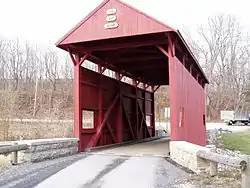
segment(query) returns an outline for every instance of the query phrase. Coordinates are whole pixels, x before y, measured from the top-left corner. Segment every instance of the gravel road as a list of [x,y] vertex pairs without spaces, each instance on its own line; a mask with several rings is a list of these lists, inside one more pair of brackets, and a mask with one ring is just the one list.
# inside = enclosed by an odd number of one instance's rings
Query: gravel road
[[7,169],[0,169],[0,187],[3,188],[31,188],[38,184],[47,178],[77,161],[86,157],[86,155],[84,154],[78,154],[76,155],[70,156],[52,160],[36,163],[30,164],[32,163],[21,164],[17,166],[12,166],[11,168]]
[[34,187],[39,188],[48,188],[52,187],[69,188],[115,188],[119,187],[140,188],[175,188],[184,178],[189,176],[189,174],[173,165],[163,158],[159,157],[125,157],[110,155],[90,155],[78,154],[76,155],[49,161],[45,161],[40,163],[30,164],[24,164],[0,171],[0,188],[30,188]]
[[176,167],[167,161],[163,158],[157,157],[125,157],[110,155],[97,155],[95,154],[78,161],[72,165],[57,173],[52,176],[39,184],[36,188],[58,187],[63,188],[115,188],[119,187],[123,188],[127,187],[132,188],[174,188],[184,179],[190,175],[182,170]]

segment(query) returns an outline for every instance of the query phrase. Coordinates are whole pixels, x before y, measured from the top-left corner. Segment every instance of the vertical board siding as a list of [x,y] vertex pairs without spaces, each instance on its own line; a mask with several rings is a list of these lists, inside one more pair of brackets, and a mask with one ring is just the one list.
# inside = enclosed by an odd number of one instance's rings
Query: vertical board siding
[[[140,12],[118,1],[110,1],[102,7],[96,12],[79,27],[73,31],[70,35],[63,40],[60,44],[66,44],[80,42],[96,40],[112,38],[130,36],[144,34],[154,33],[172,31],[168,27],[164,25],[159,23]],[[110,29],[105,29],[104,26],[107,23],[106,18],[107,16],[106,11],[113,8],[117,8],[117,13],[115,14],[117,18],[116,22],[120,25],[116,28]]]
[[[95,114],[94,123],[95,128],[91,130],[75,127],[75,131],[78,133],[80,128],[80,134],[76,135],[80,138],[81,152],[87,147],[89,142],[96,132],[98,125],[98,100],[99,94],[98,92],[101,87],[102,93],[101,97],[103,102],[102,107],[104,113],[102,120],[110,105],[119,91],[119,82],[116,80],[92,71],[81,67],[80,87],[81,99],[81,110],[93,110]],[[141,124],[137,125],[136,119],[135,106],[136,104],[135,87],[131,85],[125,83],[121,83],[121,92],[123,103],[128,114],[135,135],[140,135],[139,139],[145,138],[145,135],[136,133],[136,127]],[[123,111],[117,109],[121,107],[121,103],[117,102],[116,106],[114,107],[108,120],[108,122],[114,134],[116,134],[118,129],[117,123],[118,119],[116,118],[122,118],[122,141],[129,141],[133,139],[131,135],[129,127],[127,121],[124,116]],[[153,104],[152,95],[150,92],[137,88],[139,95],[142,99],[138,99],[138,102],[144,112],[152,117],[154,110],[152,107]],[[114,143],[106,125],[102,131],[102,132],[99,140],[97,146],[112,144]],[[155,135],[153,131],[155,130],[154,123],[152,121],[152,126],[148,128],[151,137]],[[77,117],[77,121],[81,121],[79,117]],[[146,100],[148,105],[144,106]],[[99,79],[102,79],[101,86]],[[86,117],[82,117],[83,121],[84,121]],[[74,107],[77,108],[77,106]]]
[[[205,113],[205,93],[203,88],[187,70],[176,57],[170,59],[169,67],[170,85],[170,89],[171,123],[171,140],[183,140],[200,145],[206,145],[206,140],[205,127],[203,123],[203,116]],[[179,128],[180,111],[181,107],[185,108],[184,109],[184,126]]]

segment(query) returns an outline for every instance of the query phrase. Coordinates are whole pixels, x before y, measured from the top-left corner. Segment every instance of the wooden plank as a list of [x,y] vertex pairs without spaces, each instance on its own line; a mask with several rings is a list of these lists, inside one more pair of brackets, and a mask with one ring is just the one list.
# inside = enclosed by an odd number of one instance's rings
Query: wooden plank
[[109,123],[106,123],[107,127],[112,138],[113,142],[117,143],[117,141],[112,129]]
[[230,157],[226,156],[216,153],[209,151],[201,150],[197,152],[197,156],[201,158],[215,162],[229,166],[242,169],[243,171],[246,168],[247,164],[248,163],[244,160],[238,157]]
[[[137,103],[139,107],[139,109],[141,113],[142,117],[142,121],[143,121],[147,131],[147,132],[150,137],[149,129],[148,131],[147,124],[145,118],[145,116],[142,109],[141,108],[139,103],[137,100]],[[143,126],[142,127],[141,125],[140,131],[141,133],[141,130]],[[141,124],[143,125],[143,123]]]
[[26,144],[19,144],[21,145],[16,145],[6,146],[0,147],[0,154],[4,154],[18,151],[23,150],[25,150],[29,148],[30,147]]
[[134,140],[135,140],[135,136],[133,131],[131,123],[129,119],[128,114],[126,110],[123,102],[122,101],[122,105],[126,118],[126,119],[128,123],[130,132]]
[[97,127],[96,133],[91,139],[88,145],[88,149],[90,147],[96,146],[96,144],[98,140],[99,139],[102,132],[102,130],[106,123],[110,115],[112,110],[117,102],[119,98],[119,93],[118,93],[115,98],[114,100],[109,107],[107,112],[106,112],[105,116],[101,125]]

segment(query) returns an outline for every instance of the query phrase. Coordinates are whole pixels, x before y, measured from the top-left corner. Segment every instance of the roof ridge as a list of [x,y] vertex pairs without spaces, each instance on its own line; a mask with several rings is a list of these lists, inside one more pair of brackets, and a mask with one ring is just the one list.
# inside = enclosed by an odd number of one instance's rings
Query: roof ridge
[[70,35],[77,29],[82,25],[89,19],[100,9],[104,6],[110,1],[113,1],[111,0],[105,0],[100,4],[85,17],[69,31],[62,37],[56,42],[56,46],[60,45],[60,43],[61,43]]
[[148,18],[156,22],[164,27],[166,27],[170,30],[172,30],[176,32],[177,32],[177,30],[171,27],[163,22],[162,22],[155,18],[156,17],[151,16],[143,11],[136,8],[134,6],[120,0],[114,0],[120,3],[129,8],[130,8],[139,13],[142,14]]

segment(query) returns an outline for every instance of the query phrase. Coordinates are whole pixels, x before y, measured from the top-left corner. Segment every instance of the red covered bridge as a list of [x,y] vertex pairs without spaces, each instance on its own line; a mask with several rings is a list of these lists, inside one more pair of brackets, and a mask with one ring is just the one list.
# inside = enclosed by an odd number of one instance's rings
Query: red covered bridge
[[[154,94],[157,89],[162,85],[169,85],[170,90],[171,130],[171,140],[182,140],[201,145],[206,145],[205,126],[205,99],[204,88],[208,81],[204,73],[180,33],[172,28],[156,20],[125,3],[118,0],[106,0],[101,4],[58,42],[57,47],[68,51],[74,64],[74,115],[74,135],[80,139],[79,150],[82,151],[86,148],[146,138],[155,136],[155,127]],[[98,71],[93,71],[81,66],[86,59],[98,65]],[[103,75],[105,70],[109,70],[114,71],[115,77],[110,77]],[[123,77],[132,79],[132,85],[122,81]],[[86,126],[86,116],[93,121],[91,126]]]

